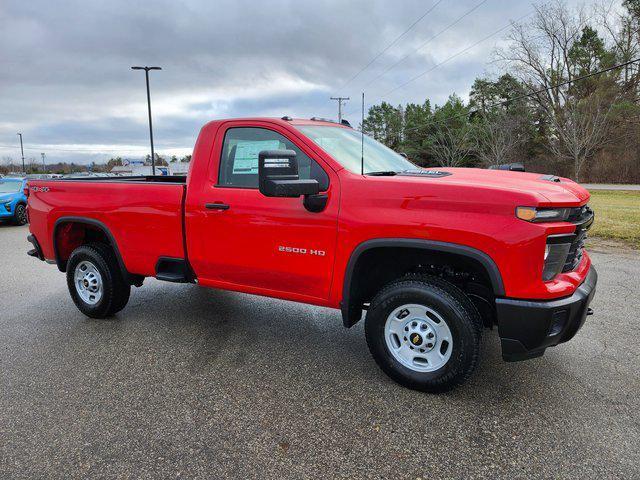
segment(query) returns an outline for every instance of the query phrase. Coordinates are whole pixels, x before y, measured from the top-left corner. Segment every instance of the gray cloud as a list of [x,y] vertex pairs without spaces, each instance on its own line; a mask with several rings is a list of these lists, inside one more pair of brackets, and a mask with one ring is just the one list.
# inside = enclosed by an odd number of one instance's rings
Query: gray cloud
[[[0,155],[17,157],[15,132],[22,130],[30,156],[46,150],[48,158],[87,161],[107,157],[120,150],[129,156],[145,154],[148,137],[143,73],[129,70],[133,64],[159,64],[164,71],[152,73],[152,97],[154,112],[154,132],[160,149],[190,149],[200,126],[210,119],[237,116],[335,116],[335,103],[327,99],[338,92],[354,98],[348,109],[359,111],[357,102],[363,85],[456,19],[480,0],[445,0],[379,60],[340,92],[339,87],[426,10],[435,0],[388,1],[384,0],[280,0],[260,1],[238,0],[205,0],[138,2],[117,0],[64,2],[3,0],[0,13]],[[381,95],[532,9],[528,2],[489,0],[480,8],[366,89],[369,101],[379,101]],[[452,91],[465,96],[474,78],[484,72],[499,36],[444,65],[387,98],[392,103],[429,99],[441,104]]]

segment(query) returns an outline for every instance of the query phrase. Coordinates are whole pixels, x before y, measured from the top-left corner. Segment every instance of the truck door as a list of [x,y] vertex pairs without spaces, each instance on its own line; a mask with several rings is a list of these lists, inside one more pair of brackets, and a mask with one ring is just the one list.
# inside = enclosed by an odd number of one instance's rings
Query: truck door
[[[258,123],[254,126],[229,122],[218,130],[210,164],[210,177],[199,195],[192,196],[187,208],[187,235],[189,258],[201,284],[293,299],[322,302],[329,297],[336,243],[339,196],[339,183],[335,172],[298,138],[278,125]],[[300,178],[314,178],[320,183],[322,194],[327,196],[326,206],[323,211],[316,213],[306,210],[302,198],[271,198],[263,196],[258,190],[258,153],[263,150],[290,149],[296,151],[299,165]]]

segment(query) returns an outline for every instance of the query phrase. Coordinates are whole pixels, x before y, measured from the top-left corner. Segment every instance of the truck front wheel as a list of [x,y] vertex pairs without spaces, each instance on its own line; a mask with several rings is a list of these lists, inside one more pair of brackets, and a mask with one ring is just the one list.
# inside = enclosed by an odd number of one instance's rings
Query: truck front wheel
[[479,355],[482,321],[475,307],[466,295],[454,285],[440,278],[427,275],[415,275],[393,282],[382,289],[372,301],[366,317],[365,332],[369,348],[376,362],[383,371],[395,381],[408,388],[433,393],[447,391],[467,380],[477,366]]
[[72,299],[80,311],[89,317],[101,319],[111,316],[124,308],[129,299],[131,287],[124,279],[116,258],[111,248],[103,244],[95,243],[81,246],[74,250],[68,260],[67,267],[67,283]]

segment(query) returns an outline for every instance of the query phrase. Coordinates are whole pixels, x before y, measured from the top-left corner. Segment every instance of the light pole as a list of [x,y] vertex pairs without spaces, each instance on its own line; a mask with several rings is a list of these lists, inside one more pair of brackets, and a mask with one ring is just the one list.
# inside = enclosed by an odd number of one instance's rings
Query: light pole
[[22,161],[23,173],[26,174],[25,166],[24,155],[23,144],[22,133],[17,133],[20,139],[21,153]]
[[152,175],[156,176],[155,175],[155,159],[153,139],[152,121],[151,110],[150,96],[149,81],[149,70],[162,70],[162,67],[152,66],[153,67],[145,66],[132,66],[131,69],[134,70],[145,70],[146,85],[148,105],[149,128],[150,132],[151,155],[152,165]]
[[45,153],[43,152],[41,152],[42,161],[43,165],[43,173],[46,173],[46,168],[45,157]]

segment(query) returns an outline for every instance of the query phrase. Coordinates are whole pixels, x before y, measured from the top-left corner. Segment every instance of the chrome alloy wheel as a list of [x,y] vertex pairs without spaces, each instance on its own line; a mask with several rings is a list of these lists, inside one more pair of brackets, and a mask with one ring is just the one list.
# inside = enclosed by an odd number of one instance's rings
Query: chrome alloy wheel
[[74,274],[74,281],[77,293],[84,302],[90,305],[95,305],[102,299],[103,293],[103,281],[100,273],[94,264],[88,261],[82,261],[76,266]]
[[452,334],[446,322],[436,311],[423,305],[413,304],[406,304],[395,309],[388,317],[385,324],[384,334],[387,347],[395,359],[409,369],[418,372],[430,372],[438,370],[445,365],[451,356],[453,344]]

